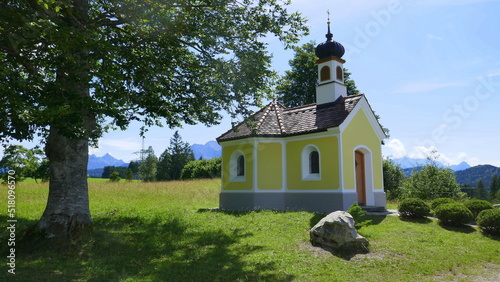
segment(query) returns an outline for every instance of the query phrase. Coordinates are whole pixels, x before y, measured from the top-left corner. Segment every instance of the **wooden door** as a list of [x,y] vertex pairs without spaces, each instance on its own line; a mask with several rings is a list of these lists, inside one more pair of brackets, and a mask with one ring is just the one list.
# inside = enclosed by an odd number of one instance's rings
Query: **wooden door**
[[358,197],[358,203],[361,207],[362,206],[366,205],[366,189],[365,172],[365,168],[364,155],[363,153],[359,151],[355,151],[355,163],[356,185],[356,189]]

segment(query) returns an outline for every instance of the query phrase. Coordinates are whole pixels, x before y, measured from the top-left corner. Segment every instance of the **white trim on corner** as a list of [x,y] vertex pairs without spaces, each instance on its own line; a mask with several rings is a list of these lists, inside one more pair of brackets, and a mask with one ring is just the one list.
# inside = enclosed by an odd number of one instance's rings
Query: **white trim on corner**
[[288,143],[284,140],[280,140],[282,141],[282,186],[281,190],[285,191],[288,189],[287,182],[288,171],[286,170],[288,169],[287,164],[287,158],[286,153],[287,155],[287,148],[286,150],[287,144]]
[[339,147],[338,146],[339,158],[339,181],[340,189],[343,191],[345,191],[344,178],[344,158],[343,149],[342,134],[340,133],[338,133]]
[[253,181],[252,190],[254,190],[254,191],[258,190],[258,162],[257,149],[259,141],[254,138],[253,137],[252,144],[252,151],[253,159],[252,157],[253,173]]

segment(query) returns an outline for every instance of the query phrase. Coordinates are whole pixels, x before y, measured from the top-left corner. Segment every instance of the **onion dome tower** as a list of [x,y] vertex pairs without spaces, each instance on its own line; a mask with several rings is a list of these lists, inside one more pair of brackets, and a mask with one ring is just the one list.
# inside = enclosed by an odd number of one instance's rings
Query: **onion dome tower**
[[315,52],[316,56],[319,58],[316,63],[318,67],[318,77],[319,83],[316,88],[316,103],[319,105],[333,102],[340,97],[347,97],[347,89],[344,84],[343,65],[346,62],[342,58],[345,52],[343,45],[332,39],[333,35],[330,30],[330,19],[328,19],[328,31],[326,35],[327,40],[317,45]]

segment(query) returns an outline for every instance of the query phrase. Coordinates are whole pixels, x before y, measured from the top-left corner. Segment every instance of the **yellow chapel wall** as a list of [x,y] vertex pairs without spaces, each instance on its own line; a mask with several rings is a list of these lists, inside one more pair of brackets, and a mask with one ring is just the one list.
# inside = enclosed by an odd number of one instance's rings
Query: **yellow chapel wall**
[[283,161],[282,154],[282,144],[274,142],[260,142],[257,146],[257,161],[258,163],[257,168],[258,184],[257,188],[260,190],[278,190],[282,189],[283,185],[282,180],[283,179],[282,172],[282,165]]
[[[253,182],[253,164],[254,160],[253,155],[253,145],[250,143],[243,143],[241,144],[233,145],[229,146],[225,145],[222,148],[222,175],[221,179],[222,183],[222,190],[252,190]],[[230,165],[231,155],[236,151],[242,152],[245,158],[245,181],[230,181]]]
[[354,154],[354,149],[359,146],[365,146],[369,148],[371,152],[373,173],[373,190],[382,190],[383,189],[381,141],[379,140],[366,115],[361,108],[355,115],[342,134],[342,143],[344,186],[345,189],[355,189]]
[[[315,190],[338,189],[340,188],[339,158],[339,149],[338,138],[335,136],[331,136],[327,137],[323,137],[311,138],[303,140],[291,141],[287,142],[286,147],[286,154],[287,160],[286,164],[287,176],[287,188],[290,190]],[[321,180],[302,180],[302,150],[309,145],[313,145],[318,148],[320,155],[320,168]]]

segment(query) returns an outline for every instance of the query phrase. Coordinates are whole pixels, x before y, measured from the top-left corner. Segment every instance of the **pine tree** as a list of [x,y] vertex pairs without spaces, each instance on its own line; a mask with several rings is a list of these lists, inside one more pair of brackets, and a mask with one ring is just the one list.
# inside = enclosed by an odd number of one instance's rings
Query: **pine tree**
[[168,148],[159,156],[158,168],[156,177],[158,181],[166,181],[171,180],[170,172],[171,164],[171,158],[170,153]]
[[169,150],[171,159],[170,174],[171,179],[180,179],[181,172],[185,165],[190,161],[194,161],[194,155],[190,147],[189,143],[181,141],[183,140],[177,130],[173,136],[170,140],[170,145],[168,149]]
[[483,183],[482,179],[480,179],[476,187],[474,197],[478,199],[485,200],[487,198],[487,194]]
[[174,180],[180,179],[181,174],[182,170],[187,163],[195,160],[194,155],[190,147],[190,144],[182,141],[182,138],[177,130],[173,136],[170,140],[170,144],[168,148],[161,154],[158,165],[157,180],[161,181]]
[[500,176],[498,175],[494,175],[491,181],[489,194],[490,200],[494,200],[497,196],[498,191],[500,191]]
[[146,182],[150,182],[156,180],[157,167],[158,159],[155,155],[153,149],[150,145],[149,147],[145,152],[146,157],[145,157],[144,161],[141,162],[139,168],[139,175],[142,180]]

